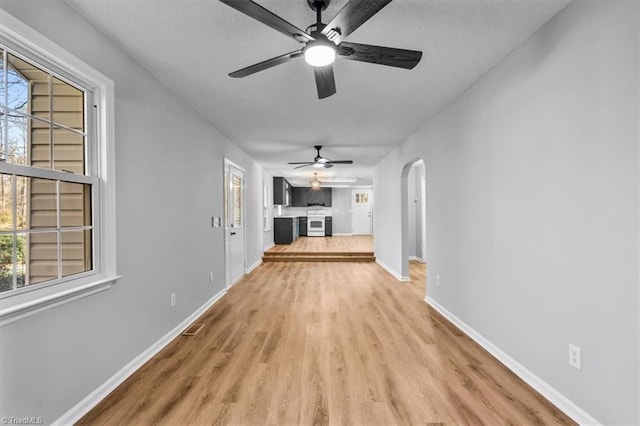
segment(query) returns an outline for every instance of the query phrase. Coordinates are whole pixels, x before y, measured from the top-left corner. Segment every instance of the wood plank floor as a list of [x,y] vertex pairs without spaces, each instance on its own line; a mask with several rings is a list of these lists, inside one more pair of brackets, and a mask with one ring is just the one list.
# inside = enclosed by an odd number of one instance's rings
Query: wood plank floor
[[206,324],[196,336],[177,338],[84,417],[78,424],[164,424],[168,425],[209,424],[254,425],[402,425],[427,423],[465,425],[529,425],[574,424],[568,418],[422,301],[425,289],[424,265],[412,261],[410,283],[398,282],[376,263],[270,263],[262,265],[245,277],[196,322]]
[[316,252],[369,252],[373,253],[374,249],[373,242],[373,236],[366,236],[344,236],[322,237],[300,237],[291,244],[276,245],[269,249],[268,252],[305,252],[309,253]]

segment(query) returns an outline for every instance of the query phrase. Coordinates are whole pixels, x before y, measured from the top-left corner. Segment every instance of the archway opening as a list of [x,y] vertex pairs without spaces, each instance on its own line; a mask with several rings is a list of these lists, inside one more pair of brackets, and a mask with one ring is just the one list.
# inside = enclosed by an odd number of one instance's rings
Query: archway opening
[[[405,164],[402,171],[401,178],[401,266],[402,281],[411,281],[411,262],[426,263],[426,174],[424,159],[416,158]],[[423,284],[426,287],[426,277]]]

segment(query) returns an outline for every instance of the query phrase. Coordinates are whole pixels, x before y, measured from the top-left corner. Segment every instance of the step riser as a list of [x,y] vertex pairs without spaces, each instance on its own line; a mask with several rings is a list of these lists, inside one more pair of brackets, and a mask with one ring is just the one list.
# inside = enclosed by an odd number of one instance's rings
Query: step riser
[[371,263],[375,262],[375,259],[347,259],[343,258],[331,259],[306,258],[288,258],[284,259],[274,258],[268,259],[263,259],[263,262],[267,263],[272,262],[341,262],[348,263],[346,262],[355,263]]
[[281,256],[271,256],[269,257],[263,257],[263,260],[278,259],[294,259],[298,258],[313,259],[322,259],[326,258],[333,259],[343,259],[347,260],[352,259],[375,259],[375,256],[352,256],[348,257],[334,256]]
[[294,255],[288,253],[279,255],[272,254],[268,256],[263,256],[263,262],[375,262],[375,256],[371,255],[351,255],[347,256],[331,254],[333,255],[308,254],[310,253]]
[[346,257],[372,257],[374,253],[370,252],[357,252],[347,253],[319,252],[315,253],[303,252],[278,252],[274,253],[266,252],[263,257],[267,258],[272,257],[289,257],[312,256],[323,256]]
[[374,252],[370,251],[354,251],[332,252],[328,251],[320,252],[296,251],[269,251],[264,253],[262,258],[264,262],[355,262],[362,263],[375,262]]

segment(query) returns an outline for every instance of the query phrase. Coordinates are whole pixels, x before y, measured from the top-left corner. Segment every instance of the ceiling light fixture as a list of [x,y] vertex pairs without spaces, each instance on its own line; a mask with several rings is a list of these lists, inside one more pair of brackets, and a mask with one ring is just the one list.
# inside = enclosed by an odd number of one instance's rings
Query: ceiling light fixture
[[320,189],[321,181],[319,181],[317,177],[317,173],[314,173],[314,179],[311,181],[310,182],[312,190],[318,190]]
[[335,45],[331,42],[323,38],[318,39],[307,43],[307,44],[303,50],[306,62],[310,65],[316,67],[321,67],[329,65],[335,61],[336,53]]

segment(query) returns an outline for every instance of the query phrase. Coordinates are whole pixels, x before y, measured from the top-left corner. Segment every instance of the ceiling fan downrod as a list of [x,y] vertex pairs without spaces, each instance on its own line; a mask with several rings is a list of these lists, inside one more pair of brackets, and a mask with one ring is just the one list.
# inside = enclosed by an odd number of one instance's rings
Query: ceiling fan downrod
[[316,12],[316,23],[309,26],[306,30],[312,37],[317,38],[326,25],[322,21],[322,11],[326,9],[330,1],[331,0],[307,0],[308,5],[312,10]]

